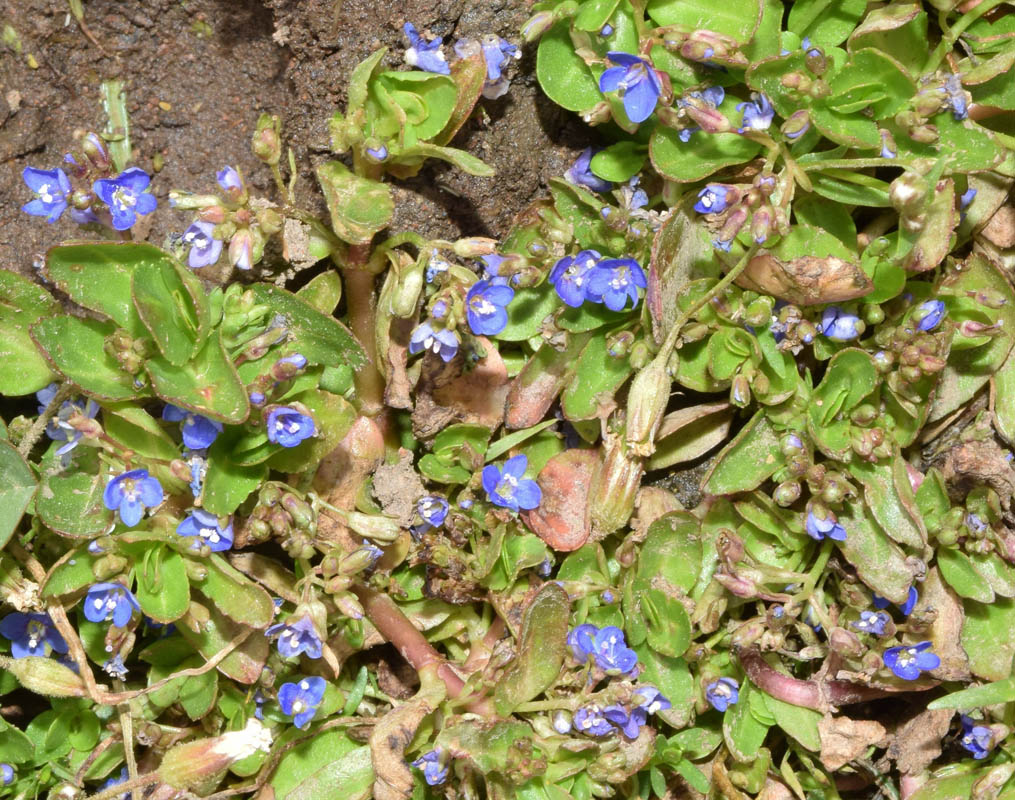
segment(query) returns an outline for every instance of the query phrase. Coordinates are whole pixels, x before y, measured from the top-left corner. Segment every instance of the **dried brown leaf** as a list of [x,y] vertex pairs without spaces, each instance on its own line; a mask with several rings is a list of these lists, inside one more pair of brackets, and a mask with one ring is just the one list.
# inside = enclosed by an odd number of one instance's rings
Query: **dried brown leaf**
[[832,256],[823,258],[807,256],[783,262],[768,252],[753,258],[736,282],[741,287],[764,293],[797,305],[804,306],[856,299],[870,293],[875,286],[858,265]]
[[561,552],[573,551],[581,547],[590,538],[591,526],[588,498],[590,485],[598,460],[595,450],[569,449],[551,458],[539,473],[537,481],[542,491],[542,499],[537,509],[522,512],[522,518],[526,525],[554,550]]
[[834,771],[864,754],[869,746],[883,743],[887,733],[883,725],[876,721],[868,720],[856,720],[846,717],[835,717],[827,715],[817,724],[821,743],[820,759],[826,769]]
[[947,733],[954,710],[948,709],[942,709],[933,711],[923,711],[910,719],[894,732],[887,754],[889,758],[895,761],[900,772],[904,774],[916,774],[922,771],[940,755],[942,737]]

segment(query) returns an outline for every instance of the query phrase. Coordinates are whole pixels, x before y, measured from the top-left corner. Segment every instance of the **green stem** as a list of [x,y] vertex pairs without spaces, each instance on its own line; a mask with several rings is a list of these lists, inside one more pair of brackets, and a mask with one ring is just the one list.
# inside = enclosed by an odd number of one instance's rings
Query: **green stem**
[[118,797],[126,792],[130,792],[160,781],[160,778],[157,772],[150,772],[114,785],[86,798],[86,800],[111,800],[115,797]]
[[[354,245],[349,248],[344,264],[340,264],[345,286],[350,328],[366,352],[369,363],[354,373],[356,396],[361,414],[377,419],[380,425],[386,414],[384,399],[385,382],[377,366],[379,356],[376,346],[375,328],[376,320],[375,275],[365,268],[369,257],[369,245]],[[382,424],[382,430],[387,434],[386,426]]]
[[996,7],[1002,4],[1006,0],[985,0],[958,19],[954,26],[947,30],[935,49],[930,55],[921,73],[925,75],[937,70],[941,62],[952,49],[963,32],[978,19]]
[[844,159],[827,160],[801,165],[798,160],[797,164],[805,171],[820,171],[836,169],[850,170],[883,167],[894,167],[898,168],[906,166],[906,162],[898,159],[892,159],[877,157],[870,158]]
[[825,539],[822,543],[821,549],[814,564],[811,568],[800,592],[794,596],[794,600],[802,605],[811,595],[826,566],[832,552],[834,542],[830,539]]
[[522,704],[516,708],[514,713],[523,713],[549,711],[564,709],[573,711],[585,699],[581,697],[571,697],[552,700],[534,701]]

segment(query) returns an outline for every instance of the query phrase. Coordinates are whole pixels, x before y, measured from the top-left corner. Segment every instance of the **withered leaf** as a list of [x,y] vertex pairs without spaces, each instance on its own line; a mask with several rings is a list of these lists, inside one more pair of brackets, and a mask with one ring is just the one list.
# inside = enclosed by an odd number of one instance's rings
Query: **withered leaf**
[[806,256],[783,262],[770,253],[764,253],[753,258],[736,281],[737,285],[801,306],[839,302],[859,298],[873,291],[873,283],[858,265],[833,256],[822,257]]
[[834,771],[862,755],[869,746],[884,741],[887,732],[879,722],[866,720],[856,720],[846,717],[835,717],[827,715],[817,724],[821,743],[820,759],[825,768]]
[[374,789],[374,800],[406,800],[413,794],[413,776],[405,760],[405,750],[412,741],[416,731],[423,719],[434,710],[447,694],[444,683],[439,680],[425,681],[419,692],[410,700],[384,715],[374,727],[369,740],[372,762],[375,774]]
[[941,740],[948,731],[954,710],[948,709],[928,710],[916,715],[895,731],[888,752],[888,757],[896,761],[899,771],[904,774],[917,774],[927,767],[941,752]]
[[536,477],[542,492],[542,500],[536,509],[522,512],[522,518],[526,525],[553,549],[559,552],[573,551],[583,546],[590,536],[591,526],[588,497],[591,480],[597,464],[597,452],[592,450],[569,449],[551,458]]

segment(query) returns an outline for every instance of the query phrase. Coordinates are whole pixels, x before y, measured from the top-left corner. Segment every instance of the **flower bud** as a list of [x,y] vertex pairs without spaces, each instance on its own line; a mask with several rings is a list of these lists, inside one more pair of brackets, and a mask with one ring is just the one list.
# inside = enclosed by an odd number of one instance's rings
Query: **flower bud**
[[751,235],[756,244],[763,244],[767,239],[771,229],[772,219],[772,213],[770,207],[763,206],[754,212],[751,222]]
[[460,257],[465,258],[474,258],[495,253],[498,244],[496,240],[488,237],[480,237],[476,236],[457,240],[453,245],[453,252]]
[[813,74],[820,77],[826,73],[828,68],[828,60],[822,51],[818,48],[813,47],[806,52],[805,64],[808,70]]
[[196,582],[204,581],[207,577],[208,571],[207,567],[202,562],[189,558],[184,560],[185,565],[188,577],[191,581]]
[[666,361],[658,356],[644,368],[639,371],[632,382],[628,397],[627,412],[626,442],[632,454],[638,456],[650,456],[655,449],[654,438],[659,427],[670,396],[671,381],[666,369]]
[[705,108],[700,107],[696,104],[688,103],[683,109],[686,115],[692,119],[705,133],[720,133],[730,131],[733,127],[727,118],[717,109],[709,107]]
[[382,543],[390,543],[397,539],[400,531],[398,520],[390,517],[366,514],[354,511],[347,514],[345,523],[352,531],[360,536]]
[[546,11],[541,11],[528,19],[523,25],[521,29],[521,34],[525,42],[532,42],[538,39],[551,28],[555,21],[554,15]]
[[103,172],[109,172],[111,164],[108,151],[104,143],[100,137],[93,132],[89,132],[83,138],[81,144],[82,151],[96,170]]
[[286,492],[281,499],[281,505],[291,518],[296,527],[302,530],[316,529],[316,515],[312,507],[304,500],[291,493]]
[[775,488],[773,495],[773,499],[780,507],[789,507],[799,499],[801,495],[801,485],[796,481],[785,481]]
[[785,137],[793,141],[805,134],[810,129],[810,123],[809,112],[805,109],[793,113],[790,117],[788,117],[781,127],[781,131]]
[[121,556],[111,554],[107,554],[96,560],[92,567],[93,574],[98,581],[107,581],[108,579],[125,571],[129,564],[127,560]]
[[344,615],[350,619],[358,620],[363,618],[365,612],[358,599],[350,592],[342,592],[333,594],[333,600],[338,608]]
[[831,630],[829,637],[829,643],[832,650],[837,653],[844,656],[856,658],[861,657],[865,649],[856,633],[840,627],[836,627]]
[[894,180],[891,185],[889,194],[891,203],[896,210],[907,216],[914,216],[922,210],[928,190],[927,182],[920,176],[910,172],[902,175]]
[[52,659],[34,656],[27,656],[16,659],[12,659],[0,656],[0,667],[12,673],[22,687],[36,693],[51,697],[82,697],[86,695],[84,684],[80,676],[69,668]]
[[594,126],[607,122],[611,119],[611,110],[609,104],[605,101],[601,101],[589,109],[580,112],[580,116],[585,123]]
[[415,315],[424,284],[424,272],[422,263],[416,262],[402,270],[396,279],[397,283],[391,297],[390,306],[392,313],[399,318],[408,319]]
[[730,392],[730,402],[734,405],[740,408],[745,408],[750,404],[752,394],[750,380],[743,374],[738,374],[732,380]]
[[248,757],[259,751],[268,752],[272,741],[272,733],[255,718],[250,718],[243,730],[228,732],[216,737],[201,739],[175,746],[166,753],[157,771],[160,779],[173,788],[185,791],[193,789],[223,772],[235,763]]
[[214,195],[201,195],[174,190],[169,192],[169,200],[170,206],[181,210],[202,209],[217,205],[221,203],[221,199]]
[[252,150],[255,156],[267,165],[277,165],[279,161],[282,147],[280,137],[281,126],[280,117],[263,112],[258,120],[252,142]]
[[253,243],[253,236],[250,228],[243,228],[236,231],[229,242],[228,255],[230,261],[234,267],[243,270],[250,270],[254,264]]
[[589,505],[593,527],[597,535],[606,535],[625,525],[633,513],[635,500],[645,469],[640,459],[628,455],[626,445],[618,438],[614,437],[606,446],[603,461],[593,479]]

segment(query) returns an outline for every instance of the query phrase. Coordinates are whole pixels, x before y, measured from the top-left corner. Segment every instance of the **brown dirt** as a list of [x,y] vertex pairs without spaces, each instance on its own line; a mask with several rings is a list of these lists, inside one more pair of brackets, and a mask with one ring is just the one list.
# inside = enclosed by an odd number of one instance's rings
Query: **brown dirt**
[[[270,175],[249,153],[249,136],[261,111],[279,112],[285,122],[285,136],[298,155],[303,200],[316,203],[313,164],[328,156],[327,119],[344,100],[345,85],[354,66],[377,47],[388,46],[387,65],[397,68],[405,45],[400,26],[407,20],[444,37],[447,42],[492,31],[515,41],[527,13],[525,0],[263,0],[147,0],[143,3],[91,0],[85,2],[85,23],[102,49],[89,41],[60,1],[0,0],[3,21],[18,31],[22,53],[0,45],[0,191],[7,201],[0,206],[0,267],[27,273],[49,245],[76,235],[76,226],[67,219],[50,226],[19,211],[30,196],[20,177],[24,166],[55,167],[75,142],[75,130],[100,128],[104,121],[100,98],[100,82],[111,77],[126,80],[136,164],[151,172],[153,155],[161,152],[165,165],[152,184],[160,205],[145,236],[158,245],[189,222],[185,215],[168,209],[169,189],[212,190],[215,171],[227,163],[238,166],[256,191],[269,191]],[[495,101],[482,101],[482,110],[453,143],[485,159],[499,171],[495,179],[472,178],[436,163],[396,189],[397,210],[392,229],[414,229],[431,236],[504,235],[514,214],[544,189],[546,179],[565,170],[589,135],[581,121],[539,98],[529,47],[508,96]]]

